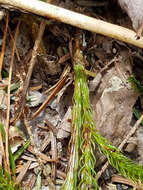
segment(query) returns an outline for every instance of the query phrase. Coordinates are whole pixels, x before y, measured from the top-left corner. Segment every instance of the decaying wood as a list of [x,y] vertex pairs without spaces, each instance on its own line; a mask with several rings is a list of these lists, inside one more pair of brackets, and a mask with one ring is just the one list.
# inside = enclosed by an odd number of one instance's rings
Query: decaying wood
[[81,14],[52,5],[51,4],[36,0],[26,0],[22,1],[16,0],[0,0],[0,4],[8,6],[11,6],[15,8],[30,12],[44,17],[47,18],[55,19],[64,23],[72,25],[82,29],[87,30],[110,37],[123,41],[127,43],[132,44],[141,48],[143,48],[143,37],[137,40],[136,37],[136,33],[133,31],[123,27],[116,25],[100,20]]

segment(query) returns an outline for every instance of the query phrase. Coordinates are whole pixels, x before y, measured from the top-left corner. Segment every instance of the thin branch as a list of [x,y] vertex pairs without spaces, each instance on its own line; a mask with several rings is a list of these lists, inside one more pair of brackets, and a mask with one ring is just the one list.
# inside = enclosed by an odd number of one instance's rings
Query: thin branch
[[[15,51],[18,61],[21,62],[21,61],[17,47],[16,47]],[[14,39],[11,33],[10,27],[8,25],[8,31],[12,41],[14,44]]]
[[30,166],[32,162],[33,161],[27,161],[23,166],[20,173],[19,174],[16,179],[17,184],[20,184],[22,180],[26,174],[28,170],[28,169]]
[[[56,137],[54,135],[53,131],[50,131],[51,141],[51,149],[52,159],[55,159],[56,161],[57,157],[57,146]],[[52,180],[55,184],[56,177],[57,173],[56,175],[57,165],[57,164],[58,163],[54,162],[52,164],[52,170],[51,174]]]
[[70,67],[68,67],[70,66],[66,67],[65,72],[64,70],[61,78],[58,82],[56,86],[55,84],[55,89],[54,87],[53,91],[47,98],[44,102],[35,113],[33,113],[32,117],[31,115],[31,120],[32,120],[38,115],[39,115],[40,112],[44,110],[49,102],[54,98],[64,85],[66,81],[68,75],[70,71]]
[[11,121],[12,123],[16,123],[15,122],[21,115],[24,107],[26,96],[28,89],[30,81],[34,66],[35,66],[37,54],[38,49],[43,35],[46,24],[46,20],[43,19],[41,22],[38,35],[33,48],[32,55],[30,62],[30,64],[26,78],[26,81],[25,79],[23,90],[20,101],[20,105],[15,116]]
[[11,59],[9,71],[9,75],[8,86],[8,98],[7,107],[7,111],[6,126],[5,130],[6,132],[6,139],[5,148],[6,146],[5,151],[6,156],[7,168],[6,168],[10,173],[9,158],[8,143],[9,133],[9,129],[10,113],[10,89],[11,85],[12,73],[14,60],[14,56],[16,47],[16,41],[19,30],[20,22],[20,20],[17,25],[16,31],[15,33],[13,45]]
[[0,0],[0,4],[8,6],[16,7],[15,8],[30,12],[44,17],[49,18],[55,19],[64,23],[72,25],[82,29],[97,33],[106,36],[114,38],[139,47],[143,49],[143,37],[137,40],[135,32],[126,28],[116,25],[97,19],[74,12],[48,3],[43,2],[39,0],[12,0]]
[[2,80],[2,76],[1,75],[3,62],[4,58],[5,48],[7,33],[8,25],[8,15],[7,13],[6,20],[6,25],[5,26],[3,39],[2,50],[0,56],[0,82]]

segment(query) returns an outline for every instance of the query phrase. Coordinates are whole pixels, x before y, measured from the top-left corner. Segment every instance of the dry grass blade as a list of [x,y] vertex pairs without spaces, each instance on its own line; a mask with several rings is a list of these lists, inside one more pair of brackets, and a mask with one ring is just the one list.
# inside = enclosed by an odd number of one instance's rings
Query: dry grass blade
[[8,87],[8,97],[7,108],[7,112],[6,127],[5,129],[6,133],[6,139],[5,148],[6,146],[5,150],[6,158],[7,166],[6,171],[7,169],[10,173],[9,158],[8,143],[9,129],[10,113],[10,89],[11,85],[12,73],[14,61],[14,57],[16,46],[16,41],[19,30],[20,24],[20,20],[17,25],[17,26],[14,39],[12,51],[10,66],[9,72]]

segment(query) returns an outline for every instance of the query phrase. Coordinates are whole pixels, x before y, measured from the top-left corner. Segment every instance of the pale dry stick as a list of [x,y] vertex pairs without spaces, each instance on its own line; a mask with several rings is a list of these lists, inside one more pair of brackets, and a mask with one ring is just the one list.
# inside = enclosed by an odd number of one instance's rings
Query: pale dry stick
[[126,144],[129,139],[135,132],[142,121],[143,119],[143,114],[136,122],[135,124],[131,129],[129,133],[119,146],[119,148],[118,146],[119,150],[121,150],[125,144]]
[[32,162],[33,161],[27,161],[23,166],[20,173],[19,174],[16,179],[16,183],[19,184],[20,184],[26,173]]
[[111,64],[116,62],[118,60],[116,56],[115,58],[112,59],[108,62],[107,63],[100,71],[99,73],[101,73],[107,69],[108,69],[108,68]]
[[[54,135],[53,131],[50,131],[51,141],[51,149],[52,159],[55,159],[56,161],[57,157],[57,146],[56,137]],[[52,169],[51,176],[54,183],[56,179],[57,174],[56,176],[57,164],[58,163],[54,162],[52,164]]]
[[43,152],[45,149],[51,142],[50,136],[46,137],[48,136],[46,136],[42,143],[41,147],[40,148],[40,152]]
[[113,24],[97,19],[78,13],[47,3],[43,2],[39,0],[0,0],[0,4],[7,7],[11,6],[16,8],[19,9],[33,13],[43,17],[55,19],[61,22],[75,26],[79,28],[107,36],[115,39],[120,40],[138,47],[143,48],[143,37],[137,40],[136,37],[136,33],[133,31],[129,29]]
[[21,158],[25,160],[30,161],[36,162],[37,160],[34,158],[30,156],[22,155]]
[[11,121],[11,123],[15,123],[21,115],[24,107],[26,96],[28,89],[31,77],[33,70],[34,67],[36,62],[34,61],[36,61],[37,53],[42,37],[45,29],[46,24],[46,20],[43,19],[41,22],[39,32],[33,48],[31,60],[30,59],[30,64],[27,75],[26,79],[24,83],[23,90],[20,100],[20,105],[15,116]]
[[57,176],[59,176],[63,178],[64,179],[66,179],[66,173],[61,171],[62,170],[57,170]]
[[2,50],[0,56],[0,82],[2,80],[1,71],[2,73],[2,68],[4,57],[5,49],[6,39],[8,27],[8,15],[7,13],[6,19],[6,23],[4,31],[3,41],[2,46]]
[[50,158],[46,155],[42,153],[37,151],[38,152],[35,152],[32,146],[29,146],[27,149],[27,150],[36,156],[37,153],[38,157],[40,157],[41,160],[43,160],[43,163],[48,162],[58,162],[58,160],[54,160]]
[[5,157],[4,146],[2,136],[0,131],[0,165],[2,165],[2,160],[3,158],[4,166],[5,168],[6,166],[6,162]]
[[9,157],[8,144],[9,134],[9,130],[10,114],[10,89],[11,85],[12,73],[14,61],[14,57],[16,46],[16,40],[18,35],[20,24],[21,22],[19,21],[17,25],[17,26],[14,38],[13,46],[12,50],[11,59],[9,71],[8,87],[7,94],[8,94],[7,107],[7,116],[6,121],[5,132],[6,134],[5,151],[7,166],[6,170],[7,169],[10,173]]
[[[20,56],[19,55],[17,47],[15,50],[18,61],[21,62]],[[8,31],[10,35],[12,41],[14,44],[14,39],[11,33],[10,27],[8,25]]]
[[[34,162],[30,164],[32,165],[29,166],[29,170],[36,168],[40,165],[39,164],[38,162]],[[23,167],[20,163],[20,165],[17,164],[16,170],[16,174],[19,174],[21,171]],[[27,161],[33,161],[31,160],[24,160]],[[27,189],[26,188],[26,190],[27,190]]]
[[[135,124],[131,129],[127,136],[126,137],[119,146],[118,149],[121,150],[122,150],[123,146],[126,144],[129,139],[135,132],[142,121],[143,119],[143,115],[138,119],[140,120],[137,120]],[[102,168],[97,174],[96,178],[99,179],[102,174],[107,168],[109,164],[109,162],[107,161]]]
[[65,74],[70,72],[70,68],[71,69],[69,65],[66,65],[66,66],[63,71],[58,82],[51,87],[43,93],[48,94],[49,93],[57,87],[62,79],[65,75]]

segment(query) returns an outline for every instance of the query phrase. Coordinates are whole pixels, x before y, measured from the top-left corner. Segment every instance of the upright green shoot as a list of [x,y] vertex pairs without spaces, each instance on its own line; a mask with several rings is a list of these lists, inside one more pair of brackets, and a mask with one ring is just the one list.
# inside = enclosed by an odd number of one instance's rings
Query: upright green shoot
[[[73,99],[74,102],[72,118],[72,134],[71,143],[72,147],[71,148],[71,152],[69,164],[69,171],[66,179],[64,184],[60,190],[98,190],[96,171],[95,170],[96,159],[94,154],[95,146],[97,146],[100,152],[106,156],[110,164],[122,175],[132,180],[138,184],[143,183],[143,167],[135,163],[130,159],[123,155],[121,151],[117,148],[113,146],[103,137],[100,134],[96,129],[96,124],[93,115],[89,97],[89,92],[86,75],[87,73],[84,67],[83,58],[82,53],[78,47],[74,56],[75,87]],[[137,87],[140,86],[136,80],[135,86]],[[142,86],[139,90],[142,91]]]

